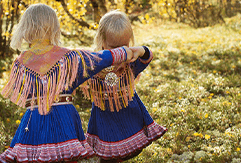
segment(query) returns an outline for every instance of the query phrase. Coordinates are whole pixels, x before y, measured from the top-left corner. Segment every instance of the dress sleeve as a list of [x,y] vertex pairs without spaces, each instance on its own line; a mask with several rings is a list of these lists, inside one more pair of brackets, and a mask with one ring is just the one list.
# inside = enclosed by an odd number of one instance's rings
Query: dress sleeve
[[[21,107],[25,107],[26,102],[28,99],[31,105],[32,110],[37,103],[39,112],[41,115],[45,115],[49,112],[54,100],[56,100],[61,93],[72,93],[75,88],[94,75],[100,71],[104,68],[116,63],[126,61],[126,53],[124,48],[118,48],[110,51],[108,50],[96,53],[93,53],[86,51],[81,50],[67,51],[51,69],[45,74],[40,74],[27,67],[21,63],[16,59],[13,63],[9,81],[3,89],[1,93],[4,98],[9,98],[13,102]],[[36,103],[35,97],[38,101]]]
[[105,50],[95,53],[91,53],[86,51],[80,50],[74,51],[78,53],[78,71],[75,82],[73,84],[73,90],[90,78],[99,72],[103,69],[110,66],[114,64],[117,64],[121,62],[126,61],[127,54],[124,48],[123,47],[119,48],[118,48],[110,50]]
[[138,75],[139,74],[147,67],[153,58],[153,54],[152,53],[146,46],[143,46],[145,50],[145,54],[141,57],[140,57],[134,62],[130,63],[130,65],[132,69],[133,73],[135,77],[135,79]]

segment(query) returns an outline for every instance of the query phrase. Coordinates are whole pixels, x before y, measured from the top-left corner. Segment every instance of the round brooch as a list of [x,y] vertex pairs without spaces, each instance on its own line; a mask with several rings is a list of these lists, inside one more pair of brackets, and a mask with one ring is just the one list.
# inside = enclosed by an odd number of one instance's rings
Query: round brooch
[[105,83],[109,86],[113,86],[117,84],[119,79],[117,75],[115,73],[111,72],[109,72],[105,77]]

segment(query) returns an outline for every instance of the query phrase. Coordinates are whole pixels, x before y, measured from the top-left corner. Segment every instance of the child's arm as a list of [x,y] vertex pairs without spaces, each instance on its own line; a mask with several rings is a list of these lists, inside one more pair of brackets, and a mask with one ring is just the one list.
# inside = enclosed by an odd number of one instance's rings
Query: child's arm
[[[98,52],[96,56],[96,53],[91,53],[84,51],[78,50],[79,56],[81,56],[79,59],[78,67],[78,71],[77,75],[76,80],[73,84],[73,87],[74,89],[87,80],[99,72],[103,69],[110,66],[114,64],[118,64],[122,62],[126,62],[131,60],[133,57],[133,52],[129,48],[125,46],[126,47],[122,47],[110,50],[104,50],[99,53]],[[98,56],[98,58],[95,57]]]
[[131,61],[135,59],[137,56],[137,58],[134,62],[130,63],[133,73],[135,77],[135,79],[138,75],[140,73],[148,66],[151,61],[153,57],[153,55],[151,51],[145,46],[140,46],[138,47],[131,47],[130,49],[133,51],[134,55],[133,59]]

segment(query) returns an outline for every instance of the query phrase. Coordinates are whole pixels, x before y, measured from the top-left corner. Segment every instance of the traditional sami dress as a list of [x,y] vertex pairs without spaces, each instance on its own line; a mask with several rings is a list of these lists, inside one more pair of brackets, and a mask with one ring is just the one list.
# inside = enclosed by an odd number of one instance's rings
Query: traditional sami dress
[[94,150],[97,156],[103,159],[123,159],[130,158],[148,145],[153,141],[161,137],[167,130],[166,128],[159,125],[155,122],[153,120],[135,91],[134,86],[134,80],[149,64],[153,57],[152,53],[149,49],[145,47],[145,58],[138,58],[135,62],[128,64],[120,64],[109,67],[103,70],[99,73],[88,80],[86,85],[82,87],[84,94],[92,100],[92,111],[88,126],[88,130],[86,135],[87,141]]
[[42,48],[33,48],[28,51],[23,52],[13,63],[10,79],[1,94],[21,107],[26,107],[27,110],[23,117],[9,148],[5,152],[0,155],[0,162],[62,162],[77,160],[93,156],[94,152],[87,142],[84,135],[79,115],[73,104],[71,95],[76,88],[86,80],[96,74],[103,69],[114,63],[126,60],[126,51],[122,48],[115,49],[110,51],[106,50],[98,53],[98,57],[96,57],[97,53],[92,53],[81,50],[71,50],[56,46],[42,46]]

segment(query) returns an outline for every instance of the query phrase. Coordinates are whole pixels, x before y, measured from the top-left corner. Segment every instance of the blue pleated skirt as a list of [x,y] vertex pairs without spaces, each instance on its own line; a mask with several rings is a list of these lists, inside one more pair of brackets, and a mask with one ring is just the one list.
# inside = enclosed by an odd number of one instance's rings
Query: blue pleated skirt
[[[75,108],[71,103],[67,105],[52,106],[52,109],[48,115],[40,115],[37,108],[32,111],[28,109],[23,117],[9,148],[5,152],[0,155],[0,162],[11,162],[15,161],[20,162],[56,162],[76,160],[80,160],[84,158],[88,158],[94,155],[93,151],[86,141],[84,133],[82,127],[80,118],[78,113]],[[26,127],[28,127],[28,131],[25,131]]]
[[132,101],[130,101],[128,107],[122,109],[118,112],[112,112],[108,110],[103,111],[99,108],[93,105],[90,120],[88,126],[88,130],[86,135],[87,141],[93,149],[95,151],[96,155],[104,159],[121,159],[129,156],[137,151],[141,150],[155,140],[161,137],[167,130],[166,128],[159,125],[155,122],[153,120],[146,109],[146,108],[136,93],[135,93]]

